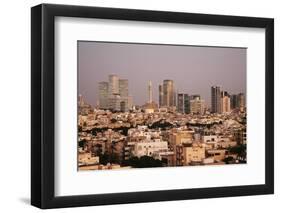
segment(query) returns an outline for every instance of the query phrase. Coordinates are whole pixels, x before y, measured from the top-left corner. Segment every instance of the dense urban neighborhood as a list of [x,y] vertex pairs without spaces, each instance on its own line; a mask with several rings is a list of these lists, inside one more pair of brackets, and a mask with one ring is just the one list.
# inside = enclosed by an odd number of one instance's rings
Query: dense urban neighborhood
[[95,106],[89,105],[81,94],[78,98],[78,170],[95,170],[164,167],[182,166],[242,164],[247,162],[246,108],[245,97],[244,93],[230,94],[220,86],[210,86],[211,100],[210,107],[199,94],[182,93],[175,90],[175,82],[169,79],[164,81],[159,87],[157,102],[153,101],[152,90],[152,82],[148,81],[144,91],[147,95],[147,102],[140,106],[133,103],[133,96],[129,95],[128,87],[129,81],[125,79],[121,79],[116,75],[109,75],[108,81],[100,82],[98,86],[98,100]]

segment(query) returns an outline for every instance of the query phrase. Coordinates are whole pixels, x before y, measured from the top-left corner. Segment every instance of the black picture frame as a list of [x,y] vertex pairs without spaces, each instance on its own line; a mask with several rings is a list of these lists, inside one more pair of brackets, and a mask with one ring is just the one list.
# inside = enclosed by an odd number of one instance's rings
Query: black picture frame
[[[264,18],[233,16],[201,14],[172,12],[106,8],[98,7],[76,6],[46,4],[42,4],[31,8],[31,124],[31,204],[42,209],[51,208],[70,207],[114,204],[148,202],[205,198],[213,198],[233,196],[244,196],[251,195],[270,194],[274,193],[274,20],[270,18]],[[265,63],[266,107],[266,122],[265,126],[266,136],[260,140],[265,140],[265,184],[259,185],[231,186],[208,188],[186,189],[122,193],[102,194],[63,196],[57,197],[54,195],[55,185],[54,157],[55,107],[55,89],[54,80],[55,76],[54,61],[55,57],[54,50],[54,21],[57,16],[70,17],[94,18],[137,21],[171,23],[210,25],[258,28],[264,28],[266,33]]]

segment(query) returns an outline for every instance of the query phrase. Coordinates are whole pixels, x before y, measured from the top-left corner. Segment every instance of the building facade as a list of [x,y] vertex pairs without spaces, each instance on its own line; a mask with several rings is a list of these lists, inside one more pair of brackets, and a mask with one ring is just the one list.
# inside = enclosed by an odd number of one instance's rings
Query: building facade
[[192,100],[190,100],[190,113],[193,114],[198,114],[203,115],[205,112],[205,102],[204,100],[200,100],[198,97]]
[[163,83],[163,106],[170,107],[176,106],[175,105],[175,96],[174,81],[172,80],[164,80]]
[[129,94],[129,83],[127,79],[121,79],[116,75],[109,75],[109,82],[99,82],[99,104],[100,108],[104,109],[108,109],[118,111],[123,111],[123,112],[127,111],[132,108],[132,98]]
[[185,166],[195,164],[201,164],[205,158],[205,148],[202,146],[198,144],[195,144],[191,145],[177,145],[176,148],[176,165],[179,166]]
[[152,103],[152,83],[150,80],[148,83],[148,103]]
[[120,97],[127,97],[129,96],[128,85],[128,80],[126,79],[119,79],[119,93]]
[[162,107],[163,105],[163,95],[164,97],[163,89],[163,85],[159,85],[159,107]]
[[230,97],[231,107],[231,109],[235,109],[238,108],[238,96],[236,94],[232,94]]
[[177,109],[179,113],[188,114],[190,113],[190,98],[188,94],[180,93],[177,96]]
[[109,95],[114,95],[119,94],[119,77],[116,75],[109,75]]
[[212,86],[211,89],[211,112],[214,113],[221,113],[221,91],[220,86]]
[[230,95],[225,91],[222,91],[221,94],[221,112],[223,113],[227,113],[231,111]]
[[239,93],[238,96],[238,105],[240,109],[244,109],[245,107],[245,94],[243,93]]
[[109,86],[108,82],[100,82],[98,83],[99,99],[99,107],[103,109],[107,109],[108,107],[108,100],[109,90]]
[[142,142],[136,143],[134,148],[133,155],[138,157],[145,156],[153,156],[157,154],[159,153],[157,152],[167,152],[168,150],[168,143],[165,141],[156,141],[158,142],[152,141],[154,142]]

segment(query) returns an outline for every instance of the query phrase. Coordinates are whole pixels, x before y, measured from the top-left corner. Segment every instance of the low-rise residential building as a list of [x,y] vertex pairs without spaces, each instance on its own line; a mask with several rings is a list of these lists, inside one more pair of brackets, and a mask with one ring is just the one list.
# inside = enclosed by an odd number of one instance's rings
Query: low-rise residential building
[[89,153],[81,152],[83,153],[79,153],[78,156],[78,162],[79,166],[88,165],[92,165],[99,164],[99,157],[97,156],[93,156],[91,155],[93,154]]
[[225,158],[226,150],[224,149],[214,149],[210,150],[207,150],[207,156],[209,157],[213,157],[215,161],[223,161]]
[[135,146],[133,152],[134,156],[140,157],[145,155],[148,156],[152,156],[156,154],[158,152],[167,152],[168,150],[168,143],[165,141],[152,141],[148,142],[143,142],[135,143]]
[[201,163],[205,158],[205,149],[203,145],[195,143],[197,144],[187,145],[177,145],[176,148],[176,164],[179,166],[191,165],[193,163]]

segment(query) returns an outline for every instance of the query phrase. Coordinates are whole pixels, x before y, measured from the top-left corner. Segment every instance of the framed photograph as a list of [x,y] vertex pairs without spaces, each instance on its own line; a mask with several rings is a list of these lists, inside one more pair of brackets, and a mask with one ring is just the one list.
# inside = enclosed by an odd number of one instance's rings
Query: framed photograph
[[31,204],[40,208],[52,208],[129,203],[268,194],[274,193],[274,20],[270,18],[247,17],[109,8],[43,4],[31,8],[31,84],[32,105],[31,176]]

